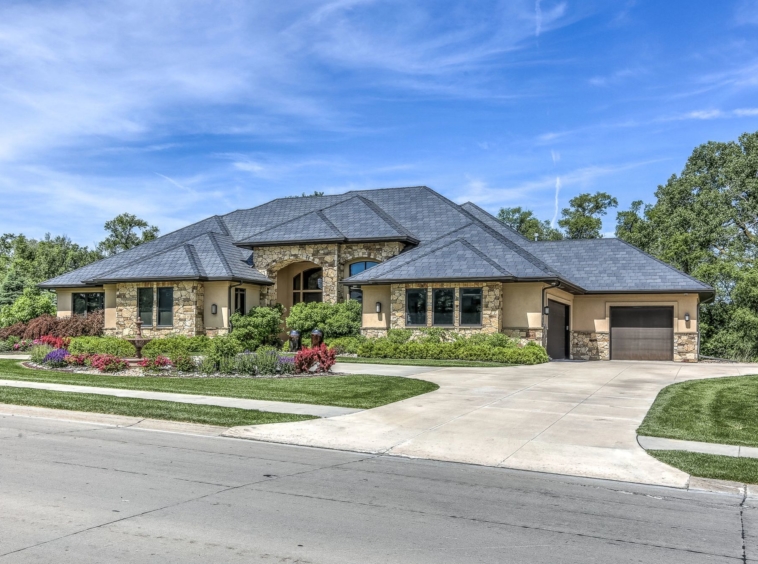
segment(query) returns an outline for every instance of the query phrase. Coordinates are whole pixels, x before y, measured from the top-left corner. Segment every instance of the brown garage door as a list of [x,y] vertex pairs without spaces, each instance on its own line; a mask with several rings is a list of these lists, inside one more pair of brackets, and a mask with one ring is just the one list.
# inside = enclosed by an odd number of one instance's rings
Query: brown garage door
[[611,351],[611,360],[673,360],[673,307],[611,307],[610,311]]

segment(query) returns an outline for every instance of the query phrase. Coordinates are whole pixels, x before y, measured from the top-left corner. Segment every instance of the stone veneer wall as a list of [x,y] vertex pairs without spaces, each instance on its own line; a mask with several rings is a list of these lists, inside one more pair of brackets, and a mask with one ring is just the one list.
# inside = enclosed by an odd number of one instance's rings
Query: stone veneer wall
[[378,338],[387,336],[387,329],[383,328],[361,328],[361,333],[364,337],[371,338]]
[[571,355],[571,359],[578,360],[610,360],[610,334],[606,332],[587,332],[571,331],[571,345],[570,349]]
[[274,282],[274,286],[261,286],[261,305],[271,306],[277,302],[277,272],[290,264],[306,261],[314,263],[323,269],[323,300],[332,304],[343,299],[344,291],[339,282],[342,278],[345,266],[354,260],[364,258],[382,262],[400,253],[405,244],[398,242],[380,243],[320,244],[313,244],[261,247],[254,247],[253,251],[255,268]]
[[675,333],[674,338],[674,361],[683,362],[698,362],[698,333]]
[[[500,331],[501,323],[502,283],[462,282],[449,283],[391,284],[391,297],[390,328],[405,328],[405,309],[406,289],[427,288],[427,327],[433,327],[432,288],[455,288],[454,315],[454,331],[461,333],[496,333]],[[468,287],[482,288],[482,325],[474,327],[466,326],[460,327],[459,289]]]
[[542,345],[543,336],[543,332],[542,328],[506,328],[501,331],[506,335],[518,341],[521,346],[525,345],[529,342],[535,342],[538,344]]
[[204,333],[203,315],[204,307],[204,288],[202,282],[196,281],[178,281],[176,282],[155,282],[119,283],[116,287],[116,327],[106,329],[105,334],[122,337],[130,337],[136,335],[136,323],[138,314],[137,293],[137,288],[153,288],[154,293],[153,318],[157,322],[157,287],[173,287],[173,327],[142,326],[142,334],[146,337],[158,337],[181,334],[188,336],[192,336]]

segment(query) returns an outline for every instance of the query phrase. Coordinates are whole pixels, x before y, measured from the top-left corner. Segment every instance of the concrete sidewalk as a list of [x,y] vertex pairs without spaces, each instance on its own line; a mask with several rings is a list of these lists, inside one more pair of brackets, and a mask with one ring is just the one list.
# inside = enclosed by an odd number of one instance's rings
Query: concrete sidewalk
[[753,458],[758,458],[758,448],[735,445],[702,442],[645,436],[638,436],[637,439],[641,447],[646,450],[670,450],[691,452],[734,457]]
[[325,418],[358,413],[360,409],[271,401],[176,393],[156,392],[110,388],[10,380],[0,380],[0,386],[38,389],[65,392],[96,394],[127,398],[133,398],[225,407],[283,413],[309,415]]
[[[685,380],[758,373],[758,365],[734,364],[685,364],[669,362],[641,362],[606,361],[550,363],[536,366],[471,368],[437,368],[413,375],[441,386],[437,391],[359,413],[331,419],[234,428],[224,435],[273,442],[449,461],[686,488],[690,476],[649,456],[638,444],[636,431],[660,390],[671,384]],[[362,370],[372,370],[371,365],[363,365]]]

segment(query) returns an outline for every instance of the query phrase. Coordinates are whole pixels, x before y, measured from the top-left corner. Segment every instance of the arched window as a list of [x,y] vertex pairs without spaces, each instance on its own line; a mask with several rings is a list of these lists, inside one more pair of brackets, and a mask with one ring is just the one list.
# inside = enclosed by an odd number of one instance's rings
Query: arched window
[[[356,262],[349,265],[349,276],[354,276],[380,263],[373,261],[359,261],[361,262]],[[363,293],[359,287],[349,287],[349,299],[358,301],[358,302],[362,303]]]
[[295,275],[293,279],[293,305],[302,302],[308,303],[313,302],[323,302],[323,270],[319,267],[309,269]]

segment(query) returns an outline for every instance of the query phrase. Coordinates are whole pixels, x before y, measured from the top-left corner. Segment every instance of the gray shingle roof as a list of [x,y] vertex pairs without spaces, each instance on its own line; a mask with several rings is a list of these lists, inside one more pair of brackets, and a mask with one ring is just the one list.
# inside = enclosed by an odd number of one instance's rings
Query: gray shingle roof
[[429,188],[415,187],[352,191],[341,195],[277,199],[257,207],[209,218],[122,253],[45,282],[40,286],[49,288],[84,286],[109,281],[184,278],[241,280],[264,284],[272,283],[252,267],[251,252],[243,248],[267,244],[291,244],[303,242],[395,240],[409,243],[405,252],[344,281],[349,284],[376,284],[405,281],[485,279],[510,280],[559,280],[579,291],[594,292],[712,292],[711,288],[623,242],[615,239],[545,242],[529,241],[485,211],[472,203],[457,205]]

